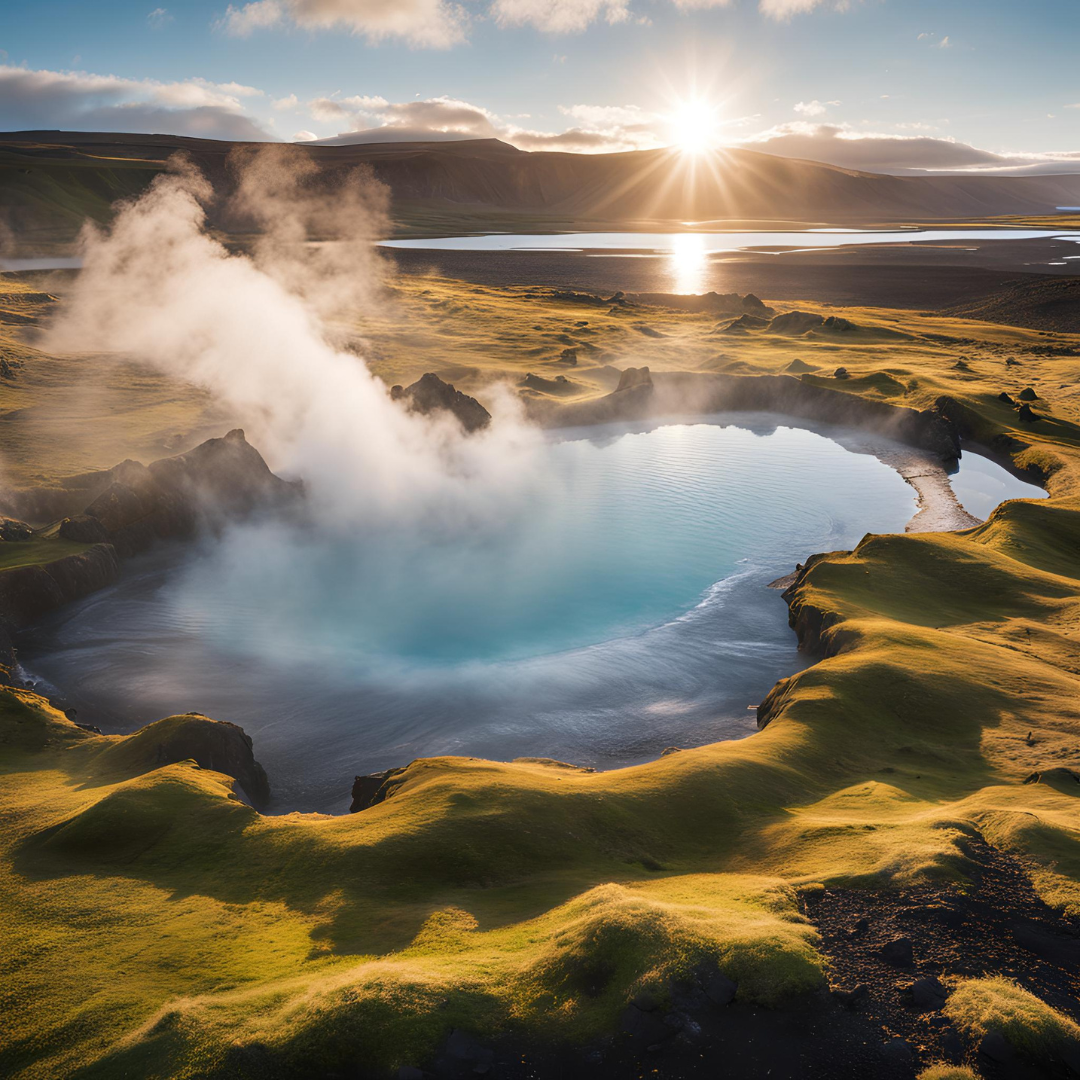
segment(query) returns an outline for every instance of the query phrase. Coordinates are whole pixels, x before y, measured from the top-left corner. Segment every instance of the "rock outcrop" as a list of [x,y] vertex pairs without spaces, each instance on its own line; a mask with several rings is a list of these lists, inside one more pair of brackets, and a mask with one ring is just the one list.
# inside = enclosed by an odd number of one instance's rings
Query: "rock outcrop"
[[[56,531],[60,539],[91,545],[84,552],[0,571],[0,620],[10,628],[18,628],[114,582],[119,572],[118,558],[134,555],[158,540],[188,539],[202,527],[218,524],[228,517],[249,513],[260,507],[280,506],[297,495],[299,488],[275,476],[238,428],[219,439],[210,439],[188,453],[145,465],[129,460],[109,470],[75,477],[55,488],[8,494],[8,501],[20,501],[37,512],[56,508],[56,501],[91,499],[83,511],[64,517]],[[31,540],[35,532],[23,522],[3,517],[0,521],[0,540]]]
[[771,321],[769,332],[791,336],[800,335],[823,326],[826,318],[817,314],[796,310],[778,316]]
[[116,550],[111,544],[97,544],[78,554],[69,555],[44,564],[14,567],[0,572],[0,620],[16,628],[27,624],[64,605],[105,587],[115,581],[120,569]]
[[650,370],[647,366],[637,368],[628,368],[622,371],[618,385],[616,389],[616,393],[647,388],[651,391],[653,387],[653,383]]
[[401,768],[392,768],[384,771],[355,777],[351,793],[350,813],[355,813],[363,811],[385,800],[389,795],[391,788],[387,782],[405,771]]
[[26,523],[15,519],[0,516],[0,542],[17,542],[31,540],[34,530]]
[[148,725],[130,735],[111,742],[103,751],[99,760],[103,768],[112,769],[133,775],[187,760],[194,760],[202,768],[226,774],[236,780],[253,806],[262,807],[270,800],[270,788],[266,773],[254,757],[252,740],[241,727],[228,722],[213,720],[196,712],[169,717]]
[[[190,534],[200,524],[250,512],[259,506],[280,505],[297,496],[301,488],[276,476],[239,428],[220,438],[208,440],[184,454],[160,459],[147,466],[129,459],[109,469],[68,477],[52,487],[6,491],[0,499],[0,509],[32,522],[44,523],[68,517],[75,521],[89,515],[102,523],[110,539],[123,549],[133,545],[136,550],[151,538],[175,538]],[[79,529],[87,524],[80,520],[68,529]]]
[[746,313],[718,328],[716,332],[737,334],[741,333],[765,330],[770,324],[768,319]]
[[445,382],[435,374],[430,372],[425,374],[416,382],[407,387],[396,385],[391,388],[390,395],[393,400],[401,402],[411,411],[427,415],[438,412],[449,412],[457,418],[467,433],[472,433],[488,426],[491,420],[490,413],[475,399],[459,391],[451,384]]

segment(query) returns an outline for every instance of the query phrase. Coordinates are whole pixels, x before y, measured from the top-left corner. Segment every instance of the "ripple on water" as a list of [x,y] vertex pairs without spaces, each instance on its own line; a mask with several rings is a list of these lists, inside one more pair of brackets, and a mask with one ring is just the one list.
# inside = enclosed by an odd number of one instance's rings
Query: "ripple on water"
[[[244,725],[270,775],[280,808],[343,810],[353,775],[444,752],[495,757],[550,756],[603,768],[648,759],[668,745],[694,745],[751,731],[754,706],[777,679],[801,667],[781,597],[764,586],[813,552],[851,547],[866,531],[901,531],[914,511],[914,492],[895,472],[869,453],[856,453],[821,432],[790,428],[774,416],[740,416],[736,422],[675,424],[648,430],[609,429],[552,440],[537,474],[522,479],[519,497],[481,528],[401,533],[373,528],[345,539],[292,529],[239,527],[178,565],[162,553],[130,563],[116,588],[65,610],[31,634],[22,652],[26,666],[62,689],[84,719],[123,731],[172,712],[194,710]],[[993,464],[972,480],[973,497],[995,499]]]

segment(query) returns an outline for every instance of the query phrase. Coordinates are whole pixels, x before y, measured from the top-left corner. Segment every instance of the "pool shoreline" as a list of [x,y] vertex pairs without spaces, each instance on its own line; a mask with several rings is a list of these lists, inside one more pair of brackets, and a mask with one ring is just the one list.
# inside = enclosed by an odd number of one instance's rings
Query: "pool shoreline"
[[[950,531],[969,528],[980,523],[979,519],[963,510],[953,490],[946,471],[940,459],[936,461],[927,449],[912,449],[908,452],[897,451],[894,444],[884,455],[864,448],[858,452],[871,453],[885,464],[892,468],[915,490],[918,501],[916,512],[906,526],[907,531]],[[807,418],[769,411],[771,420],[793,420],[792,426],[812,430],[813,426],[805,422]],[[662,426],[681,422],[677,417],[654,418],[649,425]],[[727,409],[732,413],[747,413],[761,410]],[[711,414],[699,413],[692,419],[700,422]],[[973,444],[967,444],[968,451],[979,452]],[[611,769],[625,768],[627,765],[613,765]],[[57,707],[64,708],[62,700]],[[991,452],[984,456],[994,457]],[[278,812],[291,812],[287,809]]]

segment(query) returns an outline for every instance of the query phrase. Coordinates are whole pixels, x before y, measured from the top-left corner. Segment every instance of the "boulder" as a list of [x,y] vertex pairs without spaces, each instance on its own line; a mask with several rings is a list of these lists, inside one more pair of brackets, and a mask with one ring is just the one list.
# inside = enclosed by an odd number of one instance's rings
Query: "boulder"
[[400,402],[411,411],[427,415],[438,412],[449,412],[457,418],[466,432],[471,433],[487,427],[492,419],[489,412],[475,399],[459,391],[451,384],[445,382],[432,372],[423,375],[421,379],[407,387],[395,386],[391,389],[391,399]]
[[850,378],[850,374],[846,368],[841,366],[834,370],[834,378],[844,380]]
[[908,990],[912,1004],[917,1009],[927,1011],[938,1011],[943,1008],[948,997],[948,989],[937,979],[933,977],[927,977],[913,982]]
[[1018,396],[1019,400],[1030,402],[1038,399],[1038,395],[1030,385],[1021,391]]
[[859,984],[850,989],[838,988],[832,991],[833,996],[845,1009],[854,1010],[863,1008],[870,1000],[869,987],[865,984]]
[[1015,405],[1015,401],[1007,392],[1003,391],[998,395],[998,400],[1010,405]]
[[28,524],[13,518],[0,516],[0,542],[22,542],[30,540],[33,535],[33,530]]
[[1018,416],[1020,420],[1026,423],[1032,423],[1037,421],[1039,417],[1031,408],[1028,404],[1023,403],[1018,410]]
[[894,967],[909,967],[914,963],[913,952],[913,944],[910,938],[900,937],[886,943],[879,949],[879,956],[884,962]]
[[824,321],[822,328],[826,330],[837,332],[849,332],[857,329],[856,324],[845,318],[837,316],[829,316]]

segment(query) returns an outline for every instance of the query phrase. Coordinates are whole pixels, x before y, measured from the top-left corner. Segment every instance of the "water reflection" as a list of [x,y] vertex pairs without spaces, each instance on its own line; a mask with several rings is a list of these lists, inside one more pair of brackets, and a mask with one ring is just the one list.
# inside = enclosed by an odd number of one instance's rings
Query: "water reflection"
[[669,259],[672,281],[672,291],[679,294],[700,294],[707,290],[706,280],[709,260],[704,235],[693,233],[673,235]]

